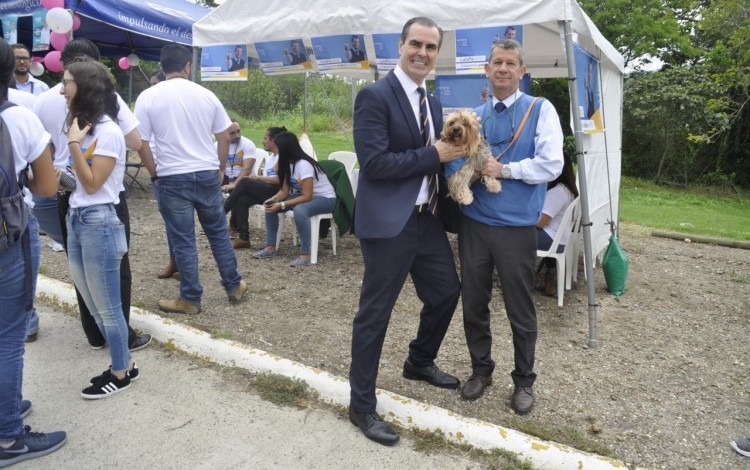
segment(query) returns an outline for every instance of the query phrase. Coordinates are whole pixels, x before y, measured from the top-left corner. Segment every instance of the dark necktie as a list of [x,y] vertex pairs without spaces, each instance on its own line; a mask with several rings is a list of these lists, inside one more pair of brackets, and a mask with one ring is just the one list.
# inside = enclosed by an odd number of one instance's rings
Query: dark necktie
[[495,105],[494,108],[496,112],[500,113],[506,110],[506,107],[502,101],[498,101]]
[[[418,87],[418,92],[420,96],[420,114],[419,118],[420,122],[420,130],[424,145],[429,146],[431,141],[431,137],[429,129],[429,123],[426,92],[422,87]],[[436,214],[437,206],[437,179],[436,175],[430,175],[428,179],[428,188],[429,198],[427,203],[430,211],[434,216]]]

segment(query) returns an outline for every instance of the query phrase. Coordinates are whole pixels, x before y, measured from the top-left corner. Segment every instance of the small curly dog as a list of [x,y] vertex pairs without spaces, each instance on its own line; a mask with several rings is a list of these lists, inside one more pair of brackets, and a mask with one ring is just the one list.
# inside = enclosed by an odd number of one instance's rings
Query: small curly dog
[[[461,168],[448,178],[448,190],[451,197],[462,205],[468,205],[472,203],[474,198],[470,186],[471,179],[475,171],[481,170],[488,158],[492,158],[490,148],[480,134],[481,123],[477,114],[472,111],[461,111],[452,113],[448,116],[441,134],[441,140],[457,144],[468,145],[469,151]],[[489,176],[483,176],[482,181],[489,192],[496,193],[501,191],[501,185],[500,181]]]

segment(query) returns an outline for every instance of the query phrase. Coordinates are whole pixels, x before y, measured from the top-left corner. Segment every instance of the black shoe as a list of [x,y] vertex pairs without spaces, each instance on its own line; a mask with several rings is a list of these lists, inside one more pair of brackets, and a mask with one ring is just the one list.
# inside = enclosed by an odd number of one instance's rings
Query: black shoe
[[34,342],[37,340],[38,332],[36,332],[26,336],[25,342],[28,343]]
[[129,346],[129,350],[132,352],[140,350],[146,347],[151,343],[152,337],[150,334],[145,333],[137,336]]
[[491,376],[484,376],[473,374],[465,383],[461,393],[462,398],[469,400],[475,400],[479,398],[483,395],[484,389],[492,384],[492,380]]
[[534,402],[534,397],[532,387],[526,387],[516,386],[511,401],[511,408],[519,414],[526,414],[532,410]]
[[400,438],[399,434],[394,430],[390,424],[382,420],[378,414],[374,412],[368,413],[357,413],[349,409],[349,418],[351,423],[358,427],[367,438],[382,445],[391,446],[397,444]]
[[460,385],[460,380],[456,377],[443,372],[435,365],[423,367],[418,367],[411,364],[408,359],[404,362],[403,373],[403,377],[410,380],[420,380],[425,381],[437,387],[451,389],[457,389]]

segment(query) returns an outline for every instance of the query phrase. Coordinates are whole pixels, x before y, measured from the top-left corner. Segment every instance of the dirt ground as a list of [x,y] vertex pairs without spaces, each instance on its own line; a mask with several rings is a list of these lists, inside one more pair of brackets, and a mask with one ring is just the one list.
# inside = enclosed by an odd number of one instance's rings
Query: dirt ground
[[[650,237],[650,230],[633,225],[623,225],[620,242],[631,260],[627,290],[619,299],[607,293],[601,269],[596,269],[597,324],[598,348],[588,349],[589,322],[586,291],[582,271],[575,288],[565,294],[565,305],[558,309],[555,299],[538,292],[536,298],[539,321],[535,389],[537,402],[533,413],[519,418],[508,406],[511,391],[512,345],[499,287],[492,302],[495,372],[494,385],[475,403],[462,400],[457,390],[443,390],[400,377],[409,341],[415,336],[420,305],[408,281],[395,308],[385,344],[377,386],[469,416],[526,431],[536,428],[561,441],[572,432],[580,434],[629,464],[654,468],[679,469],[715,469],[750,468],[747,461],[729,447],[730,438],[750,434],[750,396],[748,326],[750,306],[750,251]],[[251,253],[264,245],[265,229],[257,229],[251,212],[252,249],[238,251],[239,266],[251,290],[240,306],[229,305],[205,237],[197,230],[203,293],[202,314],[194,316],[161,313],[166,317],[344,377],[348,374],[352,319],[356,311],[363,268],[358,241],[350,234],[338,240],[338,254],[333,257],[330,237],[321,241],[318,265],[301,268],[287,266],[296,254],[288,232],[277,257],[269,260],[254,260]],[[130,255],[133,274],[133,304],[158,313],[158,299],[178,297],[178,281],[155,278],[167,259],[165,232],[151,192],[133,191],[129,200],[132,229]],[[462,325],[460,303],[436,364],[466,381],[471,371]],[[70,282],[65,256],[44,248],[42,273]]]

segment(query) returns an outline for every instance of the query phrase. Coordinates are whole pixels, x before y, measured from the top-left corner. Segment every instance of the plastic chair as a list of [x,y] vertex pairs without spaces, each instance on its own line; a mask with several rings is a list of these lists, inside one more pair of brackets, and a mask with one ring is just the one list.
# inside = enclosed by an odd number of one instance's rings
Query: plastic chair
[[354,152],[346,151],[336,151],[329,154],[328,160],[338,161],[344,164],[347,174],[351,174],[354,169],[357,162],[357,157]]
[[360,169],[353,169],[350,174],[350,181],[352,188],[353,195],[357,196],[356,195],[358,184],[359,173]]
[[[317,264],[320,226],[321,220],[330,218],[331,222],[332,250],[334,257],[337,253],[337,228],[332,213],[325,213],[316,215],[310,217],[311,230],[310,253],[310,260],[311,264]],[[282,238],[282,234],[285,220],[289,219],[292,225],[293,242],[293,246],[297,246],[297,232],[293,217],[293,211],[289,210],[279,216],[279,225],[277,233],[276,248],[278,250]]]
[[[549,250],[537,250],[537,257],[546,257],[556,259],[557,287],[558,308],[563,306],[564,289],[566,291],[566,277],[567,271],[573,268],[566,261],[570,257],[571,245],[576,243],[568,243],[562,253],[556,253],[564,232],[571,232],[573,226],[577,224],[573,217],[575,213],[580,221],[580,196],[575,198],[568,207],[563,215],[562,222],[553,240]],[[572,286],[568,283],[567,290]]]
[[[254,175],[260,175],[261,169],[263,169],[267,158],[268,158],[268,152],[262,149],[256,149],[256,160],[251,173]],[[265,207],[260,204],[255,204],[250,209],[252,210],[256,217],[257,228],[262,229],[265,213]]]

